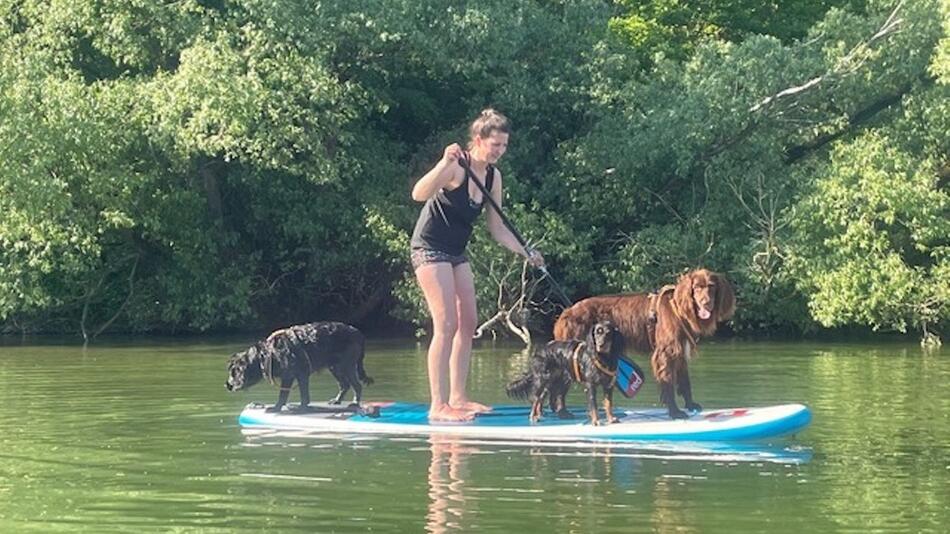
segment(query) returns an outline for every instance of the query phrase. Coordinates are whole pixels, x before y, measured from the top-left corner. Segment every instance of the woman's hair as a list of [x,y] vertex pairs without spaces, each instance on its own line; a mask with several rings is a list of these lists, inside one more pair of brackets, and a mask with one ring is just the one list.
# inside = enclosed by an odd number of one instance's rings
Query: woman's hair
[[510,126],[508,118],[499,112],[492,108],[485,108],[473,122],[470,127],[470,133],[469,150],[473,147],[475,138],[478,137],[483,139],[488,137],[494,132],[510,133]]

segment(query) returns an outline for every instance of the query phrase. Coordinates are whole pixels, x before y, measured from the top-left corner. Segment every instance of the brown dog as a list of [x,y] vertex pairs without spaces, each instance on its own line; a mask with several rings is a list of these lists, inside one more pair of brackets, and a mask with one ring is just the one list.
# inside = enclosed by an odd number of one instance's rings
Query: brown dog
[[596,296],[578,302],[563,312],[554,326],[555,340],[566,340],[582,336],[597,321],[608,320],[618,327],[628,347],[643,353],[650,353],[653,373],[660,386],[660,399],[667,407],[671,419],[688,417],[676,404],[674,385],[684,400],[687,410],[701,410],[701,406],[693,400],[687,365],[689,359],[695,355],[698,339],[715,333],[718,323],[731,319],[735,310],[735,295],[733,287],[723,275],[704,269],[698,269],[681,276],[675,286],[666,286],[655,294],[642,293]]

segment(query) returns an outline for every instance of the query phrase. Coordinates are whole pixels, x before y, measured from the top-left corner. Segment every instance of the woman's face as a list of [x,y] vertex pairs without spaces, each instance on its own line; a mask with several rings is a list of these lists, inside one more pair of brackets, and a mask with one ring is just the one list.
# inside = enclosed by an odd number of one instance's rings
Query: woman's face
[[488,163],[496,163],[507,150],[509,134],[502,132],[494,131],[487,137],[476,137],[475,142],[475,148],[481,157],[480,159],[484,159]]

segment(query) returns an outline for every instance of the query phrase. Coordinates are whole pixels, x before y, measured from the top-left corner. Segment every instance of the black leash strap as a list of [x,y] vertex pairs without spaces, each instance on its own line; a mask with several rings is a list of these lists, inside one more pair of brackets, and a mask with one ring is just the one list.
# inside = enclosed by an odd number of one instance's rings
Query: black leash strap
[[[486,188],[475,175],[471,168],[467,159],[461,156],[458,161],[469,179],[474,182],[482,193],[484,198],[499,216],[503,223],[520,244],[529,254],[532,249],[506,216]],[[551,284],[554,288],[565,305],[570,307],[573,303],[558,283],[550,274],[545,266],[537,267]]]

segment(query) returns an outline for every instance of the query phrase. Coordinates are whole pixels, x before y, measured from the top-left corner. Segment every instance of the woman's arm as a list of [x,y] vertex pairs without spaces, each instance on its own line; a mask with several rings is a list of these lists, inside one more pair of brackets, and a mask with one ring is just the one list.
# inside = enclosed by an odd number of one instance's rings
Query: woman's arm
[[[507,248],[513,252],[522,256],[536,266],[543,266],[544,262],[543,258],[539,252],[531,249],[526,250],[519,242],[512,232],[507,228],[499,215],[490,204],[486,208],[487,212],[487,223],[489,232],[498,243]],[[496,168],[495,184],[490,192],[492,198],[500,209],[502,206],[502,179],[501,172]]]
[[412,191],[412,199],[419,202],[424,202],[434,195],[441,189],[447,185],[455,179],[460,169],[457,164],[458,159],[463,152],[459,144],[452,144],[445,148],[444,154],[441,160],[421,178],[415,184]]

